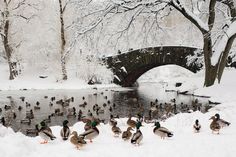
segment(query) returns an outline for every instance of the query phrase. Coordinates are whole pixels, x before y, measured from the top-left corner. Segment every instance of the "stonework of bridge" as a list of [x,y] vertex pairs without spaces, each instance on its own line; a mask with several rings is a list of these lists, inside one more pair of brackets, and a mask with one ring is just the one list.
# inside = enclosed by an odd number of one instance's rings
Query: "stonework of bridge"
[[118,84],[124,87],[131,87],[141,75],[153,68],[160,66],[174,64],[172,65],[177,65],[187,69],[195,73],[201,69],[203,65],[200,60],[202,57],[202,51],[199,49],[191,47],[171,46],[164,46],[160,47],[156,47],[146,48],[135,50],[125,53],[119,54],[115,56],[111,56],[104,59],[104,60],[107,65],[109,69],[111,69],[114,74],[114,83]]

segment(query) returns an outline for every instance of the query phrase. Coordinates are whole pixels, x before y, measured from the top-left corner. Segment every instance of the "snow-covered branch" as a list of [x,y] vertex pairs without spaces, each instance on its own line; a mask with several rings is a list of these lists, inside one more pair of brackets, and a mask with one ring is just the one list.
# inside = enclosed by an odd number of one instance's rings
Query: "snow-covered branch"
[[214,52],[212,57],[211,59],[212,65],[216,65],[218,62],[222,53],[224,52],[228,42],[230,38],[231,38],[236,35],[236,21],[233,22],[233,23],[228,26],[229,27],[222,37],[217,44],[216,49],[215,47],[215,52]]
[[181,13],[195,25],[200,30],[203,32],[208,32],[209,30],[209,28],[207,24],[205,23],[196,15],[187,8],[184,3],[179,0],[171,0],[170,3],[171,7],[172,6]]

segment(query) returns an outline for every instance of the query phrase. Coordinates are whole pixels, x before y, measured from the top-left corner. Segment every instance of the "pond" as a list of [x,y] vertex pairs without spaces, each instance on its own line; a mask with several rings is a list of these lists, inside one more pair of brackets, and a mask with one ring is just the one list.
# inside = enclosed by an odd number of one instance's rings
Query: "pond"
[[[208,98],[199,98],[192,96],[184,95],[180,95],[176,92],[167,92],[163,84],[157,83],[143,83],[137,88],[122,88],[96,89],[70,90],[31,90],[9,91],[0,91],[0,109],[1,107],[0,115],[5,118],[8,124],[16,131],[20,131],[26,134],[27,129],[33,129],[36,124],[43,120],[47,120],[49,126],[62,125],[63,120],[68,119],[71,126],[78,121],[78,112],[80,111],[84,117],[88,117],[92,115],[106,122],[109,120],[111,114],[120,117],[137,116],[138,113],[142,113],[147,121],[154,118],[162,120],[180,112],[191,112],[197,110],[206,113],[211,106],[208,102]],[[73,107],[74,107],[76,115],[74,115]],[[30,123],[28,122],[28,118],[31,118]],[[47,119],[50,114],[50,121]]]

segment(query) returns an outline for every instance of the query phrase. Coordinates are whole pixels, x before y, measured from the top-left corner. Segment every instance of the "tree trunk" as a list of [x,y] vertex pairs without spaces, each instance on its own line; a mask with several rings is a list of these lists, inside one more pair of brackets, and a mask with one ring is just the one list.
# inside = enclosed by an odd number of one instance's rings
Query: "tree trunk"
[[210,36],[211,36],[210,32],[205,32],[204,34],[203,32],[204,42],[203,51],[204,55],[205,67],[205,79],[204,86],[208,87],[213,85],[215,81],[217,74],[217,69],[218,63],[216,66],[212,66],[211,62],[212,52],[212,41]]
[[4,28],[4,35],[2,35],[2,40],[4,47],[8,63],[9,67],[9,79],[12,80],[18,75],[17,68],[17,64],[16,62],[12,62],[12,58],[11,60],[12,54],[12,49],[10,45],[9,44],[9,24],[10,22],[8,18],[9,16],[8,8],[7,3],[8,2],[4,1],[6,5],[6,10],[4,12],[5,16],[4,25],[3,30]]
[[60,10],[60,20],[61,28],[60,32],[61,44],[60,52],[61,56],[61,64],[62,74],[62,78],[63,80],[67,80],[68,76],[67,77],[66,63],[65,48],[66,43],[65,38],[65,33],[64,24],[63,13],[62,2],[63,1],[59,0]]

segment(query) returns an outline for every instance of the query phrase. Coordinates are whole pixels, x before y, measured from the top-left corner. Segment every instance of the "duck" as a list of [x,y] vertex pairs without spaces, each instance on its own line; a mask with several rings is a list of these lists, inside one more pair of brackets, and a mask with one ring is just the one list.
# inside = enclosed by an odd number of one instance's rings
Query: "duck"
[[199,121],[200,120],[196,119],[195,124],[194,123],[193,128],[195,133],[199,133],[201,128],[201,124],[200,126]]
[[117,122],[116,120],[115,120],[113,115],[110,115],[110,118],[109,123],[112,127],[113,126],[118,123]]
[[130,115],[129,118],[127,121],[128,126],[133,127],[131,128],[135,128],[137,124],[136,121],[132,120]]
[[212,116],[209,120],[213,120],[212,121],[210,125],[210,130],[211,128],[213,134],[215,131],[218,135],[219,133],[219,131],[221,128],[220,124],[217,122],[217,120],[216,116]]
[[70,128],[68,126],[69,121],[68,120],[64,120],[63,123],[63,127],[60,132],[60,134],[62,138],[64,141],[67,140],[70,134]]
[[26,124],[30,125],[31,123],[31,119],[22,119],[20,122],[20,123],[25,124]]
[[160,123],[159,122],[155,122],[154,126],[156,127],[153,129],[154,134],[160,136],[162,140],[163,139],[166,137],[172,137],[173,135],[173,133],[166,128],[165,127],[161,127]]
[[230,126],[228,125],[232,124],[222,119],[220,119],[220,115],[218,113],[216,114],[215,115],[217,123],[219,123],[220,127],[222,128],[226,126]]
[[127,140],[129,140],[132,135],[131,130],[133,130],[133,128],[132,127],[128,127],[127,130],[122,133],[122,139],[126,141]]
[[140,128],[142,125],[142,124],[139,120],[136,124],[136,131],[133,135],[131,139],[131,143],[133,144],[140,145],[141,140],[142,142],[143,136],[143,135],[140,129]]
[[75,131],[74,131],[70,134],[73,135],[70,139],[70,142],[77,147],[75,148],[79,150],[79,147],[81,147],[85,145],[86,143],[87,145],[87,143],[82,136],[78,136],[78,133]]
[[98,123],[96,121],[92,121],[91,126],[92,127],[83,133],[78,136],[81,136],[85,138],[83,139],[89,139],[91,143],[94,141],[91,141],[99,135],[99,131],[97,127],[96,127]]
[[35,127],[38,132],[38,135],[45,141],[41,142],[39,143],[41,144],[47,144],[49,140],[53,140],[57,138],[52,134],[52,130],[48,127],[44,121],[42,121],[42,123],[41,121],[39,125],[38,123]]
[[117,123],[115,123],[112,127],[112,132],[113,132],[115,136],[119,136],[122,132],[120,128],[118,126],[117,128]]

